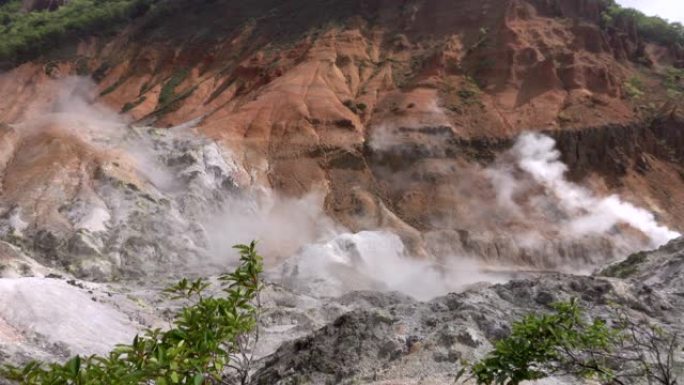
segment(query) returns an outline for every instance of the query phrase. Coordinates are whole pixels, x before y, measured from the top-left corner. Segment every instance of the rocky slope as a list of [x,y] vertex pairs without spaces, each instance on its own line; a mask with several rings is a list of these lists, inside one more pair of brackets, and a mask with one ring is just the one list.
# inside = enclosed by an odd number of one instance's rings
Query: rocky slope
[[[553,225],[560,218],[548,212],[525,219],[515,218],[498,205],[498,189],[481,170],[506,161],[499,155],[512,145],[515,136],[524,131],[543,131],[555,138],[572,180],[579,181],[601,194],[619,192],[622,197],[655,213],[662,222],[676,228],[682,219],[680,134],[681,119],[664,85],[670,67],[679,63],[681,52],[676,46],[664,47],[642,40],[630,25],[606,30],[599,26],[604,5],[597,1],[402,1],[306,2],[286,5],[266,0],[248,4],[226,0],[202,3],[179,1],[166,2],[113,38],[93,38],[7,72],[0,80],[2,122],[19,123],[52,106],[53,95],[63,92],[58,79],[75,74],[88,74],[99,84],[93,98],[143,124],[168,127],[196,121],[198,132],[217,142],[250,177],[249,184],[266,186],[288,196],[300,197],[317,189],[325,198],[325,212],[353,232],[388,228],[399,234],[414,255],[447,257],[452,254],[470,254],[503,264],[525,264],[535,268],[555,268],[560,264],[517,239],[517,233],[545,228],[542,248],[576,259],[596,259],[574,239],[560,239]],[[624,247],[597,238],[595,242],[605,260],[648,246],[647,242]],[[5,185],[30,189],[5,171]],[[638,78],[642,97],[634,99],[628,84]],[[3,199],[10,206],[20,205],[9,188]],[[74,150],[74,162],[89,152]],[[515,203],[522,204],[519,191]]]
[[[515,280],[505,284],[475,288],[422,303],[406,299],[388,303],[384,294],[372,294],[375,300],[362,309],[348,313],[326,326],[303,338],[284,344],[272,355],[264,359],[263,366],[254,377],[254,384],[328,383],[407,384],[444,384],[453,382],[464,361],[474,362],[491,349],[493,341],[508,335],[511,322],[531,312],[547,311],[553,302],[579,298],[593,316],[607,317],[616,306],[623,306],[631,317],[657,323],[667,330],[681,333],[682,299],[682,256],[684,240],[679,239],[654,252],[637,254],[621,264],[595,276],[548,275],[524,280]],[[684,376],[684,355],[679,350],[676,355],[677,376]],[[572,383],[579,380],[557,378],[555,383]],[[609,277],[619,270],[620,279]],[[363,298],[369,294],[358,293],[352,295]]]
[[[267,264],[269,287],[262,356],[291,340],[262,362],[255,383],[339,382],[444,383],[458,370],[458,361],[481,356],[517,315],[545,308],[552,300],[580,296],[600,315],[608,302],[618,302],[669,327],[681,316],[679,240],[655,253],[635,255],[595,276],[591,272],[637,251],[656,248],[679,236],[684,223],[684,160],[679,103],[684,90],[679,71],[684,55],[679,45],[661,46],[640,37],[634,25],[603,26],[604,2],[596,0],[354,0],[304,1],[166,0],[113,35],[81,36],[0,75],[0,311],[0,360],[60,359],[70,354],[102,351],[144,327],[164,325],[174,307],[156,292],[178,276],[214,276],[235,262],[228,246],[258,239]],[[113,333],[99,336],[50,296],[58,294],[92,314],[104,314],[102,321]],[[81,336],[69,329],[50,333],[50,319],[87,328]],[[63,1],[25,1],[26,10],[59,7]],[[51,316],[31,319],[43,310]]]

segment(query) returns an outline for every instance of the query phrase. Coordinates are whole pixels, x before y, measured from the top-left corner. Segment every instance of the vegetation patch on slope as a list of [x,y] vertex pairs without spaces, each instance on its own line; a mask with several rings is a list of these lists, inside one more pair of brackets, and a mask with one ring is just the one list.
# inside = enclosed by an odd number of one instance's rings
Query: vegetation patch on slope
[[70,37],[105,33],[113,27],[121,24],[145,13],[156,0],[73,0],[53,11],[46,10],[29,12],[22,11],[22,0],[11,0],[0,6],[0,61],[11,62],[15,63],[32,58],[45,52],[50,48]]
[[629,277],[637,272],[640,265],[646,261],[647,257],[646,253],[640,252],[631,255],[623,261],[614,264],[601,271],[600,275],[610,277],[620,278],[625,279]]
[[678,44],[684,45],[684,25],[678,22],[671,23],[661,17],[655,16],[648,16],[638,10],[631,8],[624,8],[619,5],[613,0],[606,0],[608,6],[602,15],[604,27],[608,27],[620,29],[621,26],[633,24],[641,36],[646,39],[663,45]]

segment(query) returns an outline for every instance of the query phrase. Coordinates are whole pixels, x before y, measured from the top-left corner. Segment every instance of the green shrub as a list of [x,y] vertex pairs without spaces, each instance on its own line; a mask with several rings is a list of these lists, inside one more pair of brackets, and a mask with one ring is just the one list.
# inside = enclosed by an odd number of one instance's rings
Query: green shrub
[[353,112],[356,113],[357,113],[356,107],[353,100],[349,99],[343,102],[343,105]]
[[[517,385],[525,381],[542,379],[554,375],[571,375],[576,377],[598,379],[601,383],[623,385],[638,383],[644,379],[649,384],[676,385],[676,376],[674,372],[674,359],[680,346],[677,334],[671,334],[645,321],[633,321],[625,310],[615,309],[607,319],[586,317],[576,300],[554,304],[552,314],[530,314],[513,324],[510,336],[496,342],[494,349],[481,361],[470,368],[472,377],[478,385]],[[458,377],[466,373],[464,368]]]
[[634,274],[638,271],[640,265],[644,263],[647,259],[647,254],[644,252],[639,252],[629,256],[629,257],[622,261],[611,265],[606,268],[599,273],[603,276],[619,278],[624,279],[628,278]]
[[[505,384],[516,385],[524,381],[542,379],[556,371],[556,366],[563,360],[564,350],[609,349],[617,335],[600,319],[588,324],[583,318],[576,302],[558,304],[554,306],[555,313],[528,316],[513,324],[511,336],[496,343],[495,348],[485,359],[473,367],[473,373],[478,384]],[[601,373],[607,370],[604,362],[589,363],[593,371]]]
[[461,102],[464,106],[477,105],[482,105],[481,96],[482,92],[479,86],[475,80],[471,76],[466,76],[463,83],[461,88],[456,92]]
[[173,74],[165,84],[163,85],[159,95],[158,104],[160,107],[164,107],[174,101],[177,97],[175,92],[177,87],[186,79],[190,72],[186,69],[182,69]]
[[367,110],[368,106],[364,103],[356,103],[352,100],[344,100],[343,105],[353,112],[353,113],[358,115],[363,113]]
[[663,86],[666,88],[668,96],[672,99],[680,99],[684,94],[684,69],[679,69],[670,67],[665,70],[663,81]]
[[48,364],[33,362],[21,367],[7,366],[0,370],[0,376],[18,384],[29,385],[100,385],[187,384],[196,385],[214,383],[222,383],[226,368],[235,368],[244,384],[249,374],[251,354],[256,338],[253,332],[257,326],[259,306],[259,296],[262,286],[260,278],[263,269],[262,258],[257,254],[254,243],[236,246],[240,253],[240,265],[234,272],[220,277],[224,296],[206,295],[206,290],[210,285],[202,279],[191,281],[185,279],[165,291],[176,299],[193,300],[194,304],[181,309],[177,315],[173,327],[167,331],[149,329],[135,338],[131,344],[118,346],[106,356],[75,357],[63,364]]
[[147,99],[144,95],[133,102],[129,102],[125,104],[122,108],[121,113],[125,113],[135,108],[141,104]]
[[623,89],[627,97],[631,99],[639,99],[644,96],[643,85],[640,79],[636,77],[632,77],[623,83]]
[[121,78],[116,81],[116,82],[109,86],[104,90],[100,93],[100,96],[104,96],[109,94],[113,92],[123,84],[127,79],[125,78]]

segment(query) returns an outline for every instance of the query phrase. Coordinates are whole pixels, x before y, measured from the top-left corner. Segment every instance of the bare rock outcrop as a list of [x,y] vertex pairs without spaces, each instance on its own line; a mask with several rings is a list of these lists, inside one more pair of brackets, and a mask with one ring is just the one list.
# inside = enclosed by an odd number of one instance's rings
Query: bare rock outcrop
[[[682,327],[680,320],[684,306],[681,295],[682,243],[681,238],[655,252],[638,254],[604,273],[633,278],[628,281],[594,276],[547,275],[531,279],[517,280],[501,285],[477,287],[458,294],[450,294],[425,303],[408,302],[353,311],[305,337],[284,344],[272,355],[264,359],[253,380],[253,384],[285,384],[303,382],[315,384],[360,382],[376,384],[451,383],[465,360],[472,362],[485,354],[496,340],[509,335],[511,322],[530,312],[547,311],[553,302],[579,298],[593,317],[606,317],[616,305],[624,307],[630,316],[659,324],[667,330],[681,333]],[[558,383],[579,384],[584,380],[568,378],[557,378]],[[676,370],[683,371],[684,356],[677,354]]]

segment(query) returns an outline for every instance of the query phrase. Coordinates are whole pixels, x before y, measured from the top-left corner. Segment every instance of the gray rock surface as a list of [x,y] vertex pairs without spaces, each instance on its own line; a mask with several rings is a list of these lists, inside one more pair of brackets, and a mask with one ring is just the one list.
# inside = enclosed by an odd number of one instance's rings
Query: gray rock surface
[[101,138],[105,143],[98,143],[102,152],[124,148],[130,153],[124,159],[128,164],[111,161],[99,165],[91,180],[83,181],[87,184],[75,198],[62,203],[58,213],[68,222],[56,224],[41,217],[24,221],[21,211],[15,207],[6,208],[0,218],[0,238],[23,249],[44,265],[64,270],[80,278],[99,281],[109,281],[118,277],[132,278],[182,270],[181,266],[211,260],[206,230],[206,218],[221,208],[226,199],[239,195],[240,184],[247,178],[246,173],[233,160],[229,154],[214,142],[191,133],[187,128],[161,130],[149,128],[128,127],[121,125],[121,137]]
[[[560,241],[529,250],[503,235],[473,231],[435,232],[425,234],[425,241],[445,250],[431,250],[435,256],[474,255],[489,264],[495,274],[481,275],[480,265],[468,267],[458,261],[414,259],[399,236],[376,231],[350,233],[327,222],[331,220],[319,214],[323,203],[276,201],[260,205],[257,194],[250,194],[251,177],[228,150],[181,127],[164,130],[123,126],[120,136],[106,136],[95,141],[107,151],[126,147],[129,165],[111,160],[98,162],[92,177],[83,180],[56,213],[44,218],[32,217],[15,204],[0,209],[0,277],[12,279],[3,290],[14,296],[10,306],[0,309],[0,350],[7,353],[0,360],[21,361],[31,358],[59,361],[74,353],[100,352],[147,326],[165,326],[179,306],[158,294],[177,276],[214,275],[230,269],[226,259],[216,258],[216,240],[222,248],[232,245],[232,238],[222,238],[220,232],[240,232],[242,227],[251,226],[246,234],[283,233],[270,245],[274,256],[266,276],[271,283],[263,294],[264,311],[260,319],[261,339],[255,354],[259,359],[253,384],[332,383],[425,384],[450,384],[464,361],[475,361],[491,349],[493,342],[508,335],[511,323],[526,313],[549,310],[552,302],[579,297],[595,316],[606,315],[613,303],[623,305],[635,317],[644,317],[669,329],[681,330],[684,307],[684,240],[677,240],[654,252],[637,254],[592,276],[520,271],[508,272],[510,266],[497,263],[511,258],[539,267],[571,260],[584,267],[593,261],[613,259],[616,251],[599,238],[583,239],[576,244]],[[34,307],[44,298],[27,295],[34,281],[64,293],[63,301],[77,300],[107,316],[117,335],[108,341],[70,341],[69,334],[48,333],[44,323],[30,323],[32,314],[15,312],[23,306],[41,315]],[[471,284],[467,290],[422,302],[391,290],[426,294],[463,290],[462,279]],[[60,303],[56,300],[47,303],[57,322],[87,325],[87,321],[59,311]],[[239,220],[230,223],[206,219],[224,211]],[[260,214],[267,206],[293,207],[274,216]],[[518,279],[502,284],[473,283],[483,279],[506,281],[513,276]],[[450,267],[463,270],[460,275],[450,275]],[[108,284],[81,283],[73,277]],[[315,235],[325,231],[332,232],[322,239]],[[305,220],[295,219],[295,213],[304,213]],[[38,282],[29,277],[53,277]],[[562,383],[578,383],[564,378]]]
[[[552,302],[579,298],[592,316],[607,316],[615,306],[621,306],[635,319],[646,319],[668,330],[683,332],[684,298],[681,294],[681,278],[684,274],[684,240],[679,239],[656,251],[648,253],[634,275],[637,279],[625,280],[595,276],[576,276],[560,274],[549,274],[529,279],[515,280],[505,284],[483,286],[437,298],[428,302],[402,301],[386,304],[384,294],[375,294],[373,300],[368,300],[369,293],[347,295],[347,301],[359,295],[370,305],[345,314],[326,326],[302,338],[284,344],[273,354],[264,359],[253,380],[253,384],[350,384],[365,383],[402,384],[417,383],[432,384],[451,383],[464,360],[472,362],[490,351],[493,342],[508,335],[511,323],[527,313],[548,311]],[[684,357],[681,351],[676,354],[680,371]],[[555,379],[561,383],[583,383],[572,379]]]

